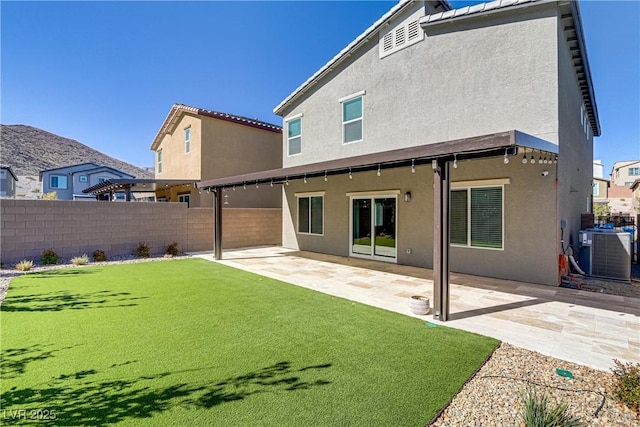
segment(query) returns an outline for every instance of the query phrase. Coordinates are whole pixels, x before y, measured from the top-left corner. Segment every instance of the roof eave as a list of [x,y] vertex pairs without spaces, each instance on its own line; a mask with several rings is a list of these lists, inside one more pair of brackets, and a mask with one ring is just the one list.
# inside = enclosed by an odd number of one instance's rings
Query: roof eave
[[[414,2],[413,0],[400,0],[398,3],[337,54],[296,89],[279,104],[273,110],[274,114],[282,116],[285,108],[298,98],[305,93],[307,89],[331,72],[333,68],[349,57],[351,53],[359,48],[363,44],[368,42],[371,37],[374,37],[377,32],[385,23]],[[449,11],[451,7],[448,1],[437,1],[437,5]]]

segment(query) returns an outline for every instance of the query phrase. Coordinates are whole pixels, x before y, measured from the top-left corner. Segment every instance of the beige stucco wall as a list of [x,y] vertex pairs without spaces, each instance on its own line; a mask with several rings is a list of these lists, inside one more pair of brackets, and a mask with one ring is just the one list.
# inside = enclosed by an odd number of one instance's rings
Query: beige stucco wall
[[630,182],[633,183],[636,179],[640,179],[640,176],[636,175],[629,175],[629,168],[640,168],[640,160],[634,160],[632,161],[626,161],[616,162],[613,166],[611,176],[611,185],[623,186]]
[[[138,242],[148,242],[153,254],[163,253],[168,245],[175,241],[181,251],[211,251],[213,247],[213,208],[188,208],[182,203],[132,203],[24,200],[3,199],[0,205],[0,260],[7,266],[23,259],[30,259],[39,262],[43,251],[52,247],[63,260],[85,253],[91,255],[97,249],[103,250],[110,257],[132,254]],[[278,224],[282,214],[279,209],[223,209],[223,248],[280,244],[281,230]]]
[[[307,185],[298,180],[284,187],[283,213],[283,246],[291,248],[345,256],[349,256],[349,208],[350,200],[346,192],[400,190],[397,205],[397,243],[398,263],[429,268],[433,267],[433,172],[430,166],[418,166],[414,175],[409,168],[384,170],[379,178],[375,171],[354,174],[352,181],[346,176],[331,176],[326,183],[323,178],[308,179]],[[524,165],[516,157],[506,166],[500,158],[460,162],[457,169],[451,169],[452,181],[510,178],[510,183],[504,186],[504,250],[452,247],[450,253],[451,271],[553,285],[557,285],[557,259],[556,242],[559,238],[556,223],[556,171],[554,165]],[[297,206],[295,193],[324,191],[324,236],[296,234]],[[411,202],[404,202],[403,194],[409,190],[412,194]],[[541,174],[545,171],[550,172],[546,177]]]
[[[156,171],[155,175],[156,179],[192,179],[196,181],[200,180],[202,169],[202,158],[201,154],[202,138],[202,132],[201,119],[197,116],[190,114],[184,114],[172,133],[165,134],[161,142],[156,150],[155,158],[156,164]],[[190,137],[191,145],[189,154],[185,152],[185,128],[191,126],[191,132]],[[157,153],[161,149],[163,153],[162,172],[158,173]]]

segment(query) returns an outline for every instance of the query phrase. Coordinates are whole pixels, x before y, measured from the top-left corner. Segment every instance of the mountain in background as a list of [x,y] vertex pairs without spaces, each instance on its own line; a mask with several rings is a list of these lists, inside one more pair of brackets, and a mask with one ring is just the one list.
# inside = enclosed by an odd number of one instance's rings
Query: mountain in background
[[66,166],[80,163],[93,162],[99,165],[109,166],[139,178],[153,178],[154,174],[147,169],[141,168],[111,157],[75,140],[63,137],[34,127],[23,125],[0,125],[0,160],[3,165],[10,166],[17,176],[37,176],[43,170]]

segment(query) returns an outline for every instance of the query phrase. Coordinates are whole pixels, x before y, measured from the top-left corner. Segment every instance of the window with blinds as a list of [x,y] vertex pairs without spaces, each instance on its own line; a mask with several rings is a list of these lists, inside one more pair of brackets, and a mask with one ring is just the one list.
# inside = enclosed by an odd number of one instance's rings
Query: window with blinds
[[450,203],[450,241],[452,245],[482,248],[503,249],[503,186],[498,187],[483,187],[451,190]]

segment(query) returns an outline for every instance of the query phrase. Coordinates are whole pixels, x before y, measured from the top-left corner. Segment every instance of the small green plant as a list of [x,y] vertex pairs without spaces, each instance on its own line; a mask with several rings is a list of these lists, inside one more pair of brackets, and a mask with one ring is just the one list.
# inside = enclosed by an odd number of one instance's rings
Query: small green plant
[[106,254],[104,251],[100,250],[97,250],[93,252],[92,257],[95,262],[103,262],[107,260]]
[[33,261],[29,260],[23,260],[16,264],[15,268],[19,271],[29,271],[33,266]]
[[168,255],[175,256],[176,256],[179,254],[178,247],[178,243],[176,242],[174,242],[167,246],[165,253]]
[[636,412],[636,414],[640,415],[640,363],[636,363],[634,364],[629,362],[625,364],[616,359],[613,360],[617,367],[612,369],[615,379],[614,393],[617,398],[628,407]]
[[82,256],[75,257],[71,259],[71,263],[74,265],[85,265],[89,263],[89,258],[87,254],[83,254]]
[[148,258],[150,255],[150,248],[148,243],[143,242],[139,242],[136,248],[136,256],[140,258]]
[[567,404],[563,402],[554,407],[549,407],[548,397],[546,394],[539,397],[537,393],[533,390],[529,390],[521,393],[524,404],[523,411],[521,415],[526,426],[529,427],[575,427],[584,425],[579,418],[574,418],[569,415],[567,411]]
[[48,249],[43,252],[42,257],[42,263],[45,265],[54,265],[56,264],[58,260],[58,256],[56,252],[52,249]]
[[45,200],[57,200],[57,192],[55,191],[51,192],[42,194],[42,199]]

